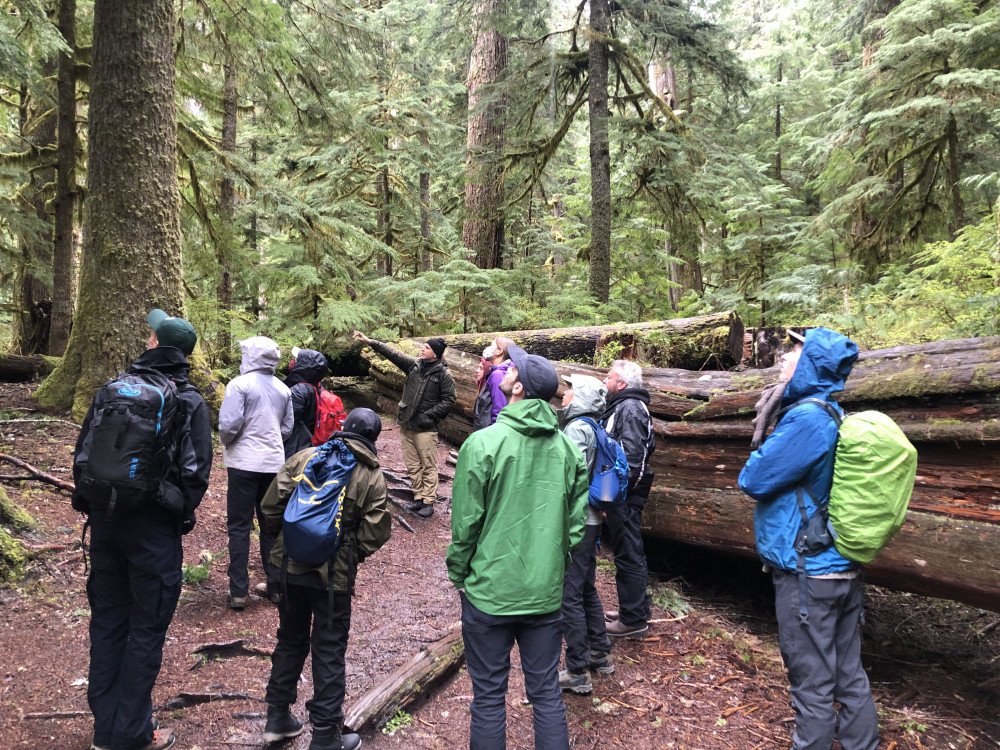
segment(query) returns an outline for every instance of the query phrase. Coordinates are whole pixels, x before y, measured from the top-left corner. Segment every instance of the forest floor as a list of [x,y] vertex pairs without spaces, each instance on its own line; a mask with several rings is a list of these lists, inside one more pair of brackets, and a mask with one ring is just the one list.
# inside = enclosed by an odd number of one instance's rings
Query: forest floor
[[[593,696],[566,695],[572,748],[751,750],[788,747],[793,724],[766,578],[754,564],[650,545],[655,618],[646,637],[615,643],[615,674],[595,675]],[[26,542],[33,548],[26,578],[18,587],[0,591],[0,749],[88,750],[92,727],[86,696],[89,615],[80,540],[83,518],[71,510],[68,495],[43,482],[3,479],[8,494],[35,516],[39,527]],[[882,748],[972,749],[1000,748],[1000,614],[869,587],[863,649],[880,715]],[[210,489],[199,511],[197,528],[183,540],[186,565],[212,558],[205,581],[185,586],[167,638],[162,669],[153,694],[159,722],[176,730],[178,749],[260,748],[264,719],[263,697],[278,618],[275,606],[253,597],[244,613],[227,609],[225,501],[226,472],[217,453]],[[459,602],[445,572],[444,555],[451,535],[447,503],[428,521],[393,508],[415,531],[411,533],[394,521],[392,540],[360,568],[347,661],[347,709],[427,643],[441,638],[459,619]],[[467,748],[471,683],[462,668],[385,727],[363,731],[365,748]],[[78,431],[70,422],[28,422],[68,418],[63,414],[44,414],[30,398],[33,384],[1,384],[0,393],[0,453],[17,456],[41,470],[70,480],[71,451]],[[531,720],[515,649],[507,704],[509,747],[533,748]],[[396,426],[388,419],[378,445],[385,468],[403,474]],[[607,608],[614,608],[613,564],[606,550],[601,553],[598,584]],[[305,720],[304,701],[312,695],[308,663],[294,712]],[[305,750],[310,742],[307,732],[283,747]],[[234,641],[241,645],[199,654],[197,648]],[[0,461],[0,474],[10,477],[22,472]],[[442,442],[439,459],[444,474],[449,447]],[[450,482],[443,481],[440,493],[450,496]],[[258,560],[251,579],[262,580]]]

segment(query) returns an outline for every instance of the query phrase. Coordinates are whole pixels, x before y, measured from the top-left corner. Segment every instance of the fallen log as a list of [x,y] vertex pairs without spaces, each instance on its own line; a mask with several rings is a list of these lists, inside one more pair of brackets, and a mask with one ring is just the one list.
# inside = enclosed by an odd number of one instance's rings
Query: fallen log
[[[1000,517],[1000,347],[1000,337],[912,345],[863,353],[838,399],[850,412],[876,408],[894,418],[919,451],[917,479],[906,523],[894,539],[867,569],[870,581],[917,593],[957,600],[1000,612]],[[658,448],[650,461],[656,477],[644,519],[644,533],[652,537],[755,558],[752,517],[753,502],[738,490],[737,477],[749,454],[754,407],[763,387],[777,380],[778,367],[740,372],[646,368],[643,382],[650,392]],[[475,393],[473,374],[479,358],[452,350],[445,355],[456,382],[457,409],[441,423],[440,433],[460,443],[469,432]],[[383,397],[379,403],[393,414],[402,386],[402,373],[386,371],[374,358],[370,370]],[[560,375],[581,372],[603,377],[607,370],[588,365],[555,362]]]
[[53,371],[62,358],[39,355],[24,356],[0,354],[0,381],[7,382],[25,382],[45,377]]
[[389,675],[364,696],[345,713],[344,726],[346,731],[359,732],[370,725],[376,728],[383,726],[394,716],[431,689],[460,665],[464,657],[461,624],[456,622],[442,639],[427,644],[423,649]]
[[[636,359],[665,367],[685,367],[696,370],[709,365],[724,367],[739,363],[743,355],[744,326],[738,315],[731,311],[690,318],[638,323],[515,331],[449,335],[441,336],[453,351],[462,351],[479,357],[486,346],[498,336],[506,336],[530,353],[556,360],[592,363],[597,352],[605,351],[605,361],[618,358]],[[355,346],[329,346],[335,353],[340,368],[350,368],[350,355],[361,350]],[[425,338],[401,339],[422,344]]]
[[75,490],[74,484],[50,475],[15,457],[4,454],[0,454],[0,461],[6,461],[15,465],[29,472],[33,478],[52,484],[59,489],[71,492]]

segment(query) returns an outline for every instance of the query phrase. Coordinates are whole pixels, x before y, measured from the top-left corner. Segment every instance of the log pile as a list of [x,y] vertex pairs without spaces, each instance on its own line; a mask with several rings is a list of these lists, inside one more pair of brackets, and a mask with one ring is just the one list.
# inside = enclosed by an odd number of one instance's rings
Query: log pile
[[[921,594],[953,599],[1000,612],[1000,427],[1000,337],[919,344],[862,353],[839,400],[849,412],[875,408],[892,416],[918,449],[919,460],[916,484],[905,526],[866,571],[869,581]],[[647,368],[644,377],[658,439],[651,465],[657,475],[644,518],[644,530],[650,537],[754,557],[752,501],[738,490],[737,477],[748,456],[754,406],[763,387],[777,380],[778,367],[740,372]],[[450,349],[445,356],[456,383],[458,407],[441,425],[441,434],[460,443],[469,432],[475,395],[474,372],[480,358]],[[369,354],[382,408],[393,414],[403,385],[402,373],[381,358]],[[587,365],[555,362],[560,373],[585,372],[602,378],[606,370]],[[416,353],[418,341],[398,343]]]

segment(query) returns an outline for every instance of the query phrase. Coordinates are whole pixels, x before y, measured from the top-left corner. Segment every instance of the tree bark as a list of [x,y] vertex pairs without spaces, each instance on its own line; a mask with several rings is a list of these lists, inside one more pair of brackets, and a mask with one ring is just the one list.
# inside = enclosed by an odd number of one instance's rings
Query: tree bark
[[[220,271],[216,291],[220,324],[218,330],[217,349],[220,360],[228,365],[232,358],[231,316],[232,310],[232,263],[230,253],[236,249],[230,241],[234,236],[236,197],[234,180],[228,171],[221,181],[219,203],[223,242],[215,249]],[[238,92],[236,66],[231,54],[227,53],[224,69],[222,135],[221,148],[224,153],[235,154],[237,143]]]
[[52,302],[52,286],[44,280],[45,270],[52,268],[52,219],[46,206],[51,194],[51,186],[55,182],[56,118],[46,82],[56,74],[57,62],[54,58],[42,62],[43,80],[32,89],[22,89],[21,120],[21,136],[29,143],[39,162],[29,175],[29,186],[25,193],[22,209],[25,214],[33,214],[40,224],[38,229],[20,237],[19,242],[22,256],[16,272],[17,306],[13,319],[12,352],[24,355],[47,353]]
[[35,394],[41,403],[71,409],[78,420],[86,412],[96,387],[141,352],[148,334],[144,315],[155,306],[179,314],[183,306],[180,247],[179,202],[176,169],[176,126],[174,92],[174,52],[175,8],[172,0],[150,0],[141,4],[119,0],[95,0],[88,139],[90,153],[79,300],[69,344],[61,363]]
[[54,212],[53,277],[52,304],[48,353],[59,357],[65,352],[69,339],[73,309],[74,220],[76,192],[76,150],[77,140],[76,117],[76,0],[60,0],[58,14],[59,30],[72,52],[59,55],[57,89],[57,173]]
[[610,290],[610,277],[611,195],[610,174],[608,84],[608,49],[607,42],[610,10],[608,0],[590,0],[590,37],[588,57],[590,145],[589,149],[591,166],[591,228],[589,268],[589,291],[598,302],[608,303]]
[[468,102],[468,122],[465,203],[466,216],[463,227],[463,243],[478,268],[501,268],[505,241],[505,225],[502,205],[505,191],[504,175],[501,160],[505,144],[503,116],[506,106],[506,97],[488,89],[498,81],[508,63],[508,40],[496,28],[497,16],[503,12],[501,0],[477,0],[474,7],[475,41],[470,60],[467,82]]

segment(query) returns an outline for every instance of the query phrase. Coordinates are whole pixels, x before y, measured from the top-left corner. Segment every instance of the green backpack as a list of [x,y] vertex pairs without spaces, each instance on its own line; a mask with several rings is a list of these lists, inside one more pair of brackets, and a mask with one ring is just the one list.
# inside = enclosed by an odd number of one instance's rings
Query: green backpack
[[827,509],[834,536],[833,543],[839,553],[848,559],[863,564],[869,563],[902,526],[915,481],[917,462],[917,451],[892,419],[878,411],[865,411],[843,417],[825,400],[809,398],[797,403],[811,402],[822,406],[838,423],[839,429],[830,497]]

